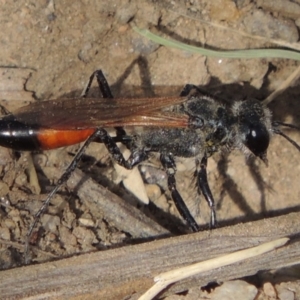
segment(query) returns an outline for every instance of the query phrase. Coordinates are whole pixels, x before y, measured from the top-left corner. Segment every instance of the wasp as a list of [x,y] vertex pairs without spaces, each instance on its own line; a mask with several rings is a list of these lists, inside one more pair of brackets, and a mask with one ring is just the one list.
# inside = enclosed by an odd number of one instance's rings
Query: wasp
[[[179,97],[143,98],[132,99],[126,98],[113,98],[110,88],[102,71],[98,70],[92,74],[86,87],[80,98],[52,100],[38,102],[22,107],[13,113],[5,116],[0,120],[0,145],[6,147],[23,151],[47,150],[75,144],[86,141],[44,202],[42,206],[36,214],[27,236],[30,236],[41,214],[45,211],[53,196],[68,179],[77,165],[85,150],[91,142],[99,142],[105,145],[113,160],[127,169],[131,169],[138,164],[148,159],[151,152],[158,152],[160,156],[160,161],[167,175],[168,187],[174,202],[180,214],[192,231],[199,231],[199,227],[176,188],[176,157],[195,157],[195,174],[198,191],[203,194],[211,210],[210,221],[210,228],[216,227],[216,215],[215,202],[207,178],[207,167],[208,159],[215,153],[223,150],[230,151],[238,148],[247,155],[254,155],[267,164],[267,152],[271,137],[275,134],[282,136],[296,147],[300,152],[300,146],[283,132],[279,127],[284,126],[298,129],[295,125],[272,121],[271,111],[258,100],[237,101],[232,104],[226,104],[222,101],[210,96],[194,85],[186,84]],[[96,77],[103,99],[87,98],[88,92],[95,77]],[[131,152],[130,156],[126,161],[117,145],[118,142],[124,143]],[[116,130],[116,135],[111,137],[105,129],[113,126]],[[125,132],[126,127],[131,127],[133,132],[130,136]]]

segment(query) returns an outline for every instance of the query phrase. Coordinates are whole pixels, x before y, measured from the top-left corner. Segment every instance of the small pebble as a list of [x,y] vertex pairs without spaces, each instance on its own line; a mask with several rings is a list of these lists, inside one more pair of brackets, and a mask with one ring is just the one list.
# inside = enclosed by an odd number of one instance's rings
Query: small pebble
[[276,297],[276,291],[274,287],[270,282],[265,282],[263,286],[263,290],[265,294],[266,295],[270,298],[272,299],[276,299],[277,295]]
[[158,185],[154,184],[146,184],[145,186],[146,192],[148,196],[151,201],[156,201],[161,195],[161,190]]
[[165,195],[166,194],[162,194],[155,202],[155,205],[159,208],[166,212],[168,212],[170,210],[170,206]]
[[57,229],[60,224],[60,218],[57,216],[50,215],[48,214],[43,214],[40,219],[43,227],[46,230],[55,233],[57,233]]
[[278,298],[281,300],[295,300],[295,297],[294,292],[286,289],[281,291],[278,294]]
[[0,239],[6,240],[10,240],[10,232],[8,228],[6,227],[0,227]]
[[[298,296],[297,290],[300,290],[299,288],[299,284],[296,283],[298,282],[283,282],[281,283],[276,285],[276,289],[278,297],[278,299],[283,300],[292,300],[299,299],[295,296],[297,295]],[[295,284],[298,288],[295,289]]]
[[90,230],[86,228],[78,226],[78,227],[75,228],[72,233],[76,236],[78,242],[82,245],[90,245],[93,243],[94,243],[98,242],[94,233]]
[[84,226],[87,227],[94,227],[95,224],[93,220],[88,218],[79,218],[79,223]]
[[224,283],[219,287],[218,287],[212,292],[210,300],[225,300],[223,299],[230,300],[242,299],[245,300],[254,300],[258,292],[257,288],[253,285],[247,283],[247,282],[239,280],[234,280],[236,281],[229,281]]
[[72,228],[72,225],[75,219],[76,219],[76,215],[72,210],[71,212],[69,205],[68,208],[67,206],[65,210],[64,208],[63,215],[63,220],[62,224],[70,229]]
[[14,221],[8,218],[4,220],[4,223],[7,228],[11,229],[15,229],[16,227],[16,225]]
[[1,181],[0,184],[0,197],[3,197],[7,195],[9,191],[9,188],[7,184]]
[[77,244],[77,240],[76,238],[68,228],[64,226],[60,226],[59,231],[59,237],[61,241],[64,245],[64,247],[67,251],[69,247],[70,246],[76,246]]

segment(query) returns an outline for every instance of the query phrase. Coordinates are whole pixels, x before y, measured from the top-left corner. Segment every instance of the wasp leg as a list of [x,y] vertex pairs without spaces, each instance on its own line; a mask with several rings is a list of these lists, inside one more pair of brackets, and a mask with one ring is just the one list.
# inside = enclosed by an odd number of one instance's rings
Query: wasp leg
[[113,160],[117,162],[120,165],[127,169],[131,169],[137,164],[147,159],[147,155],[145,151],[141,150],[134,150],[128,160],[126,160],[120,150],[115,141],[115,138],[111,137],[107,132],[107,131],[101,128],[101,129],[96,130],[100,132],[97,141],[104,144],[106,147],[108,151],[112,156]]
[[[103,129],[98,129],[101,133],[96,141],[104,144],[114,160],[120,165],[127,169],[131,169],[137,164],[147,159],[147,154],[143,151],[132,151],[132,153],[128,160],[125,160],[119,148],[116,144],[117,141],[122,142],[125,146],[131,150],[133,143],[131,139],[124,138],[126,135],[126,131],[121,127],[115,127],[116,131],[116,137],[112,137]],[[106,79],[102,71],[97,69],[91,76],[88,83],[85,93],[86,94],[88,93],[89,89],[94,78],[96,76],[99,88],[104,98],[113,98],[110,88]]]
[[186,84],[182,90],[180,94],[181,98],[182,97],[188,96],[193,89],[197,89],[198,90],[197,86],[192,84]]
[[180,94],[181,97],[184,97],[189,95],[193,89],[194,90],[195,90],[199,93],[204,96],[209,96],[209,94],[204,90],[203,90],[197,86],[193,84],[186,84],[182,90]]
[[[211,191],[209,185],[207,178],[207,158],[204,156],[199,164],[199,160],[196,167],[197,167],[197,172],[196,170],[197,176],[197,183],[200,190],[204,196],[211,210],[211,214],[210,225],[211,229],[216,227],[216,219],[215,202]],[[200,165],[200,170],[199,168]]]
[[97,129],[86,141],[84,144],[76,154],[73,159],[72,161],[66,170],[59,179],[56,185],[51,192],[47,197],[43,203],[41,207],[37,212],[34,217],[34,219],[27,233],[27,237],[25,243],[25,253],[24,251],[25,259],[25,263],[27,264],[28,262],[29,240],[31,236],[32,232],[36,225],[38,221],[40,216],[42,215],[49,205],[50,202],[52,198],[57,192],[60,188],[70,177],[73,172],[77,166],[81,158],[89,144],[103,135],[103,129]]
[[[139,153],[135,151],[127,161],[124,158],[120,150],[116,144],[116,142],[122,142],[128,149],[133,144],[131,140],[124,138],[126,135],[126,131],[121,127],[115,127],[116,131],[116,137],[113,138],[109,136],[105,130],[102,130],[102,136],[97,138],[94,142],[104,143],[109,152],[112,156],[115,161],[122,166],[128,169],[132,169],[134,165],[142,161],[146,160],[147,155],[143,151],[139,152]],[[92,83],[95,77],[96,77],[98,83],[99,89],[103,97],[104,98],[108,98],[113,99],[113,95],[106,79],[101,69],[96,71],[92,73],[86,86],[81,95],[84,99],[86,97],[89,91]]]
[[145,151],[136,149],[132,153],[129,159],[125,160],[120,150],[114,141],[104,129],[98,128],[86,141],[84,144],[76,154],[72,161],[66,170],[62,175],[58,181],[55,187],[47,197],[43,204],[34,217],[34,220],[29,229],[27,233],[27,237],[25,243],[25,263],[29,263],[28,262],[29,240],[33,230],[38,222],[39,218],[44,212],[47,208],[52,198],[57,192],[64,183],[68,180],[78,164],[88,145],[96,140],[104,143],[109,152],[112,156],[115,161],[119,164],[127,169],[131,169],[137,164],[147,159],[147,155]]
[[190,228],[195,232],[199,231],[200,229],[183,200],[176,187],[176,181],[175,177],[176,169],[176,165],[173,156],[170,154],[161,154],[160,159],[163,166],[167,174],[168,180],[168,187],[172,197],[177,209],[182,217],[186,220]]
[[114,98],[112,94],[111,90],[105,77],[102,71],[103,70],[98,70],[93,73],[95,74],[98,84],[99,88],[104,98]]
[[[103,98],[110,98],[110,99],[114,98],[112,94],[111,90],[105,77],[102,71],[103,70],[97,70],[92,74],[91,78],[92,76],[96,76],[96,77],[100,91],[103,96]],[[127,134],[123,128],[124,127],[115,127],[117,136],[122,136]],[[125,144],[126,146],[128,145],[126,144]],[[93,81],[93,78],[92,79]]]
[[[28,230],[25,242],[25,249],[24,253],[26,265],[29,261],[28,252],[29,254],[29,242],[32,232],[36,225],[40,217],[48,207],[50,202],[52,198],[57,192],[62,185],[68,180],[78,164],[87,147],[88,147],[91,142],[99,142],[104,143],[106,147],[116,161],[121,165],[128,169],[130,169],[136,164],[145,159],[146,156],[140,155],[138,158],[138,153],[131,157],[132,162],[130,161],[126,161],[112,137],[110,137],[106,131],[102,128],[98,128],[86,141],[84,144],[76,154],[72,161],[66,170],[62,175],[58,181],[55,187],[47,197],[41,207],[35,215],[33,222]],[[81,95],[81,97],[86,98],[89,91],[94,78],[96,76],[98,82],[99,88],[104,98],[113,98],[111,91],[104,75],[101,70],[96,70],[90,77],[88,82]],[[117,132],[117,136],[120,137],[126,134],[122,127],[116,128]]]
[[[86,98],[89,91],[92,83],[95,77],[96,77],[98,84],[99,89],[101,94],[102,94],[103,98],[107,98],[112,99],[114,98],[110,88],[106,79],[102,71],[103,70],[95,70],[97,71],[93,72],[89,79],[89,80],[81,95],[81,97]],[[117,136],[119,137],[120,136],[126,135],[126,134],[125,130],[121,127],[115,127]],[[126,144],[125,144],[126,146],[128,145]]]
[[95,76],[95,73],[98,71],[94,71],[96,72],[93,72],[88,81],[82,92],[80,96],[80,98],[86,98],[90,89],[90,88]]
[[80,97],[85,98],[86,98],[89,91],[92,83],[95,77],[96,75],[96,77],[100,91],[104,99],[105,98],[113,98],[110,88],[104,75],[102,71],[103,70],[95,70],[97,71],[93,72],[89,79],[89,80]]

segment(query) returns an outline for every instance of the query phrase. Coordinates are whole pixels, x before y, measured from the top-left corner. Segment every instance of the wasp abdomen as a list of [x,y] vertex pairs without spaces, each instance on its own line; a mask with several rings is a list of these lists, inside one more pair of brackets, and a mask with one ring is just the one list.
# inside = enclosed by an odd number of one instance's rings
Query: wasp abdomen
[[76,144],[84,141],[89,137],[96,131],[93,127],[92,129],[72,130],[66,130],[44,129],[40,129],[37,135],[37,138],[41,149],[45,150],[54,149],[62,147]]
[[79,143],[87,139],[96,129],[72,130],[62,130],[43,128],[37,125],[27,124],[16,119],[11,115],[10,115],[0,119],[0,146],[6,147],[21,151],[48,150]]
[[0,120],[0,145],[6,147],[11,148],[17,150],[25,150],[23,151],[37,150],[39,149],[39,145],[37,137],[38,126],[27,125],[23,123],[18,121],[11,115],[5,117]]

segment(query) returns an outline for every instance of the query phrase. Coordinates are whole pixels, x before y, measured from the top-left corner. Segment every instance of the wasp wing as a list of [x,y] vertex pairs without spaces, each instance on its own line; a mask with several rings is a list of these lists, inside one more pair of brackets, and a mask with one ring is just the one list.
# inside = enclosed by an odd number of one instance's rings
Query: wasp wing
[[31,104],[20,108],[13,114],[18,121],[31,125],[36,125],[47,128],[66,130],[77,130],[89,128],[116,126],[134,126],[139,125],[143,126],[164,127],[187,127],[187,116],[183,114],[179,114],[163,111],[173,105],[177,105],[187,101],[187,97],[163,97],[159,98],[129,98],[97,99],[85,98],[52,100],[37,102]]
[[140,126],[155,127],[178,128],[183,128],[188,127],[189,123],[189,119],[187,115],[183,114],[179,114],[165,113],[162,112],[157,114],[153,113],[150,115],[144,115],[133,117],[125,118],[122,120],[116,120],[106,123],[106,127],[129,126]]

